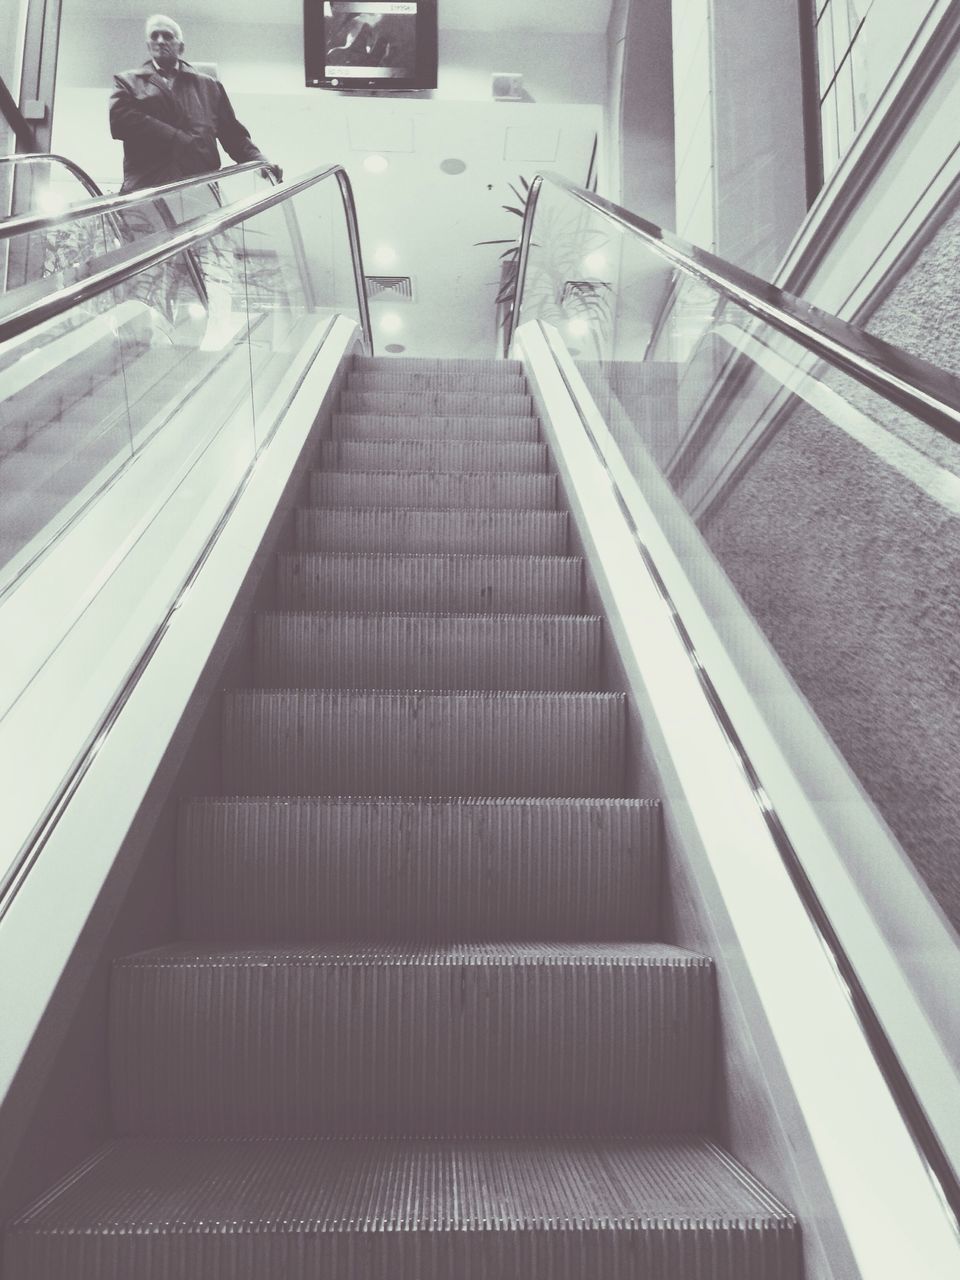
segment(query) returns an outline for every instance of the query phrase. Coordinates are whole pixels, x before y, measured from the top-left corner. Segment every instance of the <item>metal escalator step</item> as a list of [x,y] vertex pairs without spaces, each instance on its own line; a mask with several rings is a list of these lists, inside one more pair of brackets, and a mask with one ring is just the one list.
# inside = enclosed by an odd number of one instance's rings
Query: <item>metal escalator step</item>
[[120,1141],[106,1147],[17,1220],[8,1236],[5,1274],[16,1280],[241,1280],[315,1280],[319,1275],[338,1280],[800,1280],[800,1236],[795,1219],[734,1160],[710,1142],[663,1139],[446,1141],[356,1140],[352,1141]]
[[332,416],[331,431],[334,438],[372,441],[409,440],[422,441],[443,440],[458,440],[482,442],[505,441],[537,443],[540,439],[540,428],[537,418],[524,413],[493,414],[482,417],[465,413],[439,413],[435,410],[416,413],[353,411],[340,410]]
[[438,510],[391,508],[341,508],[330,510],[300,507],[295,516],[295,548],[300,551],[354,551],[521,554],[538,555],[562,554],[567,550],[569,517],[566,511],[472,510]]
[[311,613],[272,613],[256,615],[254,626],[254,680],[259,687],[287,688],[366,689],[582,691],[602,688],[602,619],[587,616],[387,614]]
[[474,417],[526,416],[532,412],[532,397],[527,393],[488,392],[480,394],[473,392],[382,391],[358,392],[348,390],[341,392],[339,400],[341,411],[362,413],[414,415],[467,415]]
[[317,462],[323,469],[344,472],[422,472],[443,473],[478,472],[541,473],[547,471],[547,447],[537,442],[453,440],[432,440],[323,441]]
[[709,1125],[713,1082],[715,997],[712,961],[663,942],[345,943],[318,946],[236,947],[176,944],[116,959],[111,976],[109,1049],[115,1133],[143,1137],[435,1136],[549,1134],[699,1133]]
[[183,937],[217,943],[317,942],[361,937],[370,940],[611,940],[655,938],[659,913],[661,841],[660,807],[656,802],[618,799],[404,801],[387,799],[225,799],[217,797],[185,803],[179,817],[178,896]]
[[370,611],[506,612],[573,613],[581,611],[583,596],[583,563],[581,557],[352,553],[281,553],[277,567],[277,599],[281,608]]
[[624,695],[604,693],[441,693],[298,690],[273,691],[247,690],[225,693],[223,701],[224,790],[235,795],[473,796],[618,796],[623,794],[626,721]]
[[356,355],[352,358],[351,371],[371,371],[390,370],[398,372],[423,372],[427,371],[446,372],[481,372],[488,371],[518,374],[523,373],[523,362],[518,359],[451,358],[441,357],[436,358]]
[[557,478],[553,474],[492,472],[448,474],[427,472],[378,472],[324,471],[311,474],[309,502],[316,507],[361,507],[452,509],[460,510],[485,508],[530,510],[539,509],[555,510],[557,506]]
[[513,370],[502,372],[495,370],[401,370],[391,369],[377,370],[362,369],[349,372],[345,388],[350,391],[447,392],[462,392],[528,394],[527,386],[522,372]]

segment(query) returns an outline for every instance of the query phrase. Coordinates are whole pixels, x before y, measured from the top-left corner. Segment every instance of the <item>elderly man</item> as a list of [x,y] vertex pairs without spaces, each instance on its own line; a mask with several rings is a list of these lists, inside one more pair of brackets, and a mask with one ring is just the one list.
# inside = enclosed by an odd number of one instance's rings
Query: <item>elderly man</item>
[[168,17],[156,13],[145,24],[150,59],[143,66],[115,76],[109,111],[112,136],[124,143],[124,192],[150,187],[221,168],[217,140],[236,163],[258,159],[279,180],[283,174],[279,167],[270,163],[252,141],[246,128],[238,121],[223,86],[216,79],[200,73],[182,59],[184,45],[181,27]]

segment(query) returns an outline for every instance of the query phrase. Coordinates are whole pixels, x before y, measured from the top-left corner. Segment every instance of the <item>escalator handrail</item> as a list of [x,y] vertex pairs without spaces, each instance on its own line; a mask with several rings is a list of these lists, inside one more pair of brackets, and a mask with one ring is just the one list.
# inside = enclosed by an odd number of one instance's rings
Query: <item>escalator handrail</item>
[[22,153],[5,156],[0,156],[0,164],[37,163],[45,162],[58,164],[66,168],[75,177],[93,199],[103,197],[103,191],[90,175],[77,163],[62,155],[54,153]]
[[960,442],[960,378],[873,335],[684,240],[636,214],[553,173],[538,173],[531,183],[525,209],[513,302],[507,321],[506,348],[509,352],[521,308],[535,216],[542,185],[546,180],[633,235],[645,245],[688,276],[700,280],[737,305],[797,341],[805,349],[821,357],[953,439]]
[[[73,206],[56,213],[27,213],[0,221],[0,241],[95,215],[106,215],[123,211],[133,205],[159,200],[196,186],[209,185],[242,173],[264,168],[263,161],[249,161],[199,175],[195,175],[151,188],[105,195],[97,190],[97,195],[81,205]],[[4,159],[14,161],[22,160],[23,156],[15,155]],[[73,162],[63,161],[69,165]]]
[[[273,188],[265,194],[256,194],[210,214],[194,218],[175,231],[161,244],[132,252],[114,265],[96,271],[70,285],[57,289],[0,319],[0,344],[131,278],[137,274],[197,245],[203,241],[284,202],[332,177],[336,179],[340,190],[347,227],[364,344],[370,354],[373,350],[372,331],[364,278],[355,200],[346,170],[338,164],[314,170],[296,180]],[[157,189],[166,194],[168,187]]]

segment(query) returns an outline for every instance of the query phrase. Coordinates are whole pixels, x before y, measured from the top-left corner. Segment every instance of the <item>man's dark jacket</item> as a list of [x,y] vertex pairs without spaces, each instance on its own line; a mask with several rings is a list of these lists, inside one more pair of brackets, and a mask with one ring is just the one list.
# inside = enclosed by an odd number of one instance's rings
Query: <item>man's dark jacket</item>
[[115,76],[109,111],[111,134],[124,144],[124,192],[146,188],[221,168],[217,140],[236,163],[265,159],[235,115],[222,84],[181,61],[177,72],[169,82],[159,73],[151,60],[140,67]]

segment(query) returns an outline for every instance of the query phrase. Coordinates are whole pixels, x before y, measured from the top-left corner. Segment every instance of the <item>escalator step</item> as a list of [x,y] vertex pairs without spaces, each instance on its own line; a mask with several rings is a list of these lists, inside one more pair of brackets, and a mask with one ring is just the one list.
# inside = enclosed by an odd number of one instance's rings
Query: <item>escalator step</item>
[[533,442],[436,439],[432,440],[335,440],[322,442],[318,461],[321,468],[331,471],[352,472],[404,471],[437,473],[482,472],[538,473],[547,471],[547,451],[545,445]]
[[110,1144],[17,1221],[8,1236],[5,1273],[18,1280],[254,1280],[290,1280],[570,1280],[800,1280],[800,1235],[793,1217],[732,1158],[705,1141],[553,1139],[538,1141],[123,1141]]
[[352,553],[287,553],[278,556],[277,599],[281,608],[371,611],[409,610],[447,612],[492,612],[577,613],[583,606],[583,560],[579,557]]
[[257,615],[254,627],[254,678],[259,687],[287,688],[368,689],[582,691],[602,688],[602,620],[598,617],[402,614],[272,613]]
[[316,507],[359,508],[363,507],[449,509],[556,509],[557,481],[555,475],[532,473],[443,473],[325,471],[312,473],[309,502]]
[[393,369],[378,370],[361,369],[350,372],[345,387],[348,391],[427,392],[471,392],[483,394],[529,394],[522,372],[510,370],[501,373],[495,369],[449,371],[443,370],[410,371]]
[[659,804],[635,800],[486,800],[420,801],[297,798],[293,799],[217,799],[195,800],[181,810],[178,846],[178,897],[183,935],[192,940],[257,944],[359,938],[403,941],[524,939],[532,941],[655,939],[659,908],[661,826]]
[[116,1133],[144,1137],[260,1137],[680,1133],[701,1131],[709,1123],[713,1081],[714,977],[710,960],[664,943],[461,942],[434,944],[355,943],[229,949],[181,943],[123,957],[113,965],[110,1002],[111,1096]]
[[367,414],[442,415],[468,415],[475,418],[525,416],[532,413],[532,398],[528,393],[486,392],[479,394],[472,392],[422,391],[347,391],[341,392],[339,401],[342,411]]
[[419,413],[352,411],[341,409],[332,416],[331,431],[334,438],[375,441],[405,439],[420,441],[435,440],[457,440],[487,442],[540,442],[540,428],[537,418],[522,413],[470,416],[466,413],[439,414],[436,410]]
[[472,796],[618,796],[624,793],[626,711],[624,695],[601,693],[403,693],[300,690],[272,691],[244,690],[223,695],[224,791],[235,795]]
[[560,555],[567,551],[569,517],[566,511],[481,510],[378,508],[340,508],[332,510],[309,507],[296,511],[295,544],[298,551],[356,551]]
[[520,359],[494,359],[472,358],[372,356],[355,355],[350,366],[351,371],[372,371],[391,370],[395,372],[453,372],[480,373],[492,371],[507,374],[523,374],[524,364]]

